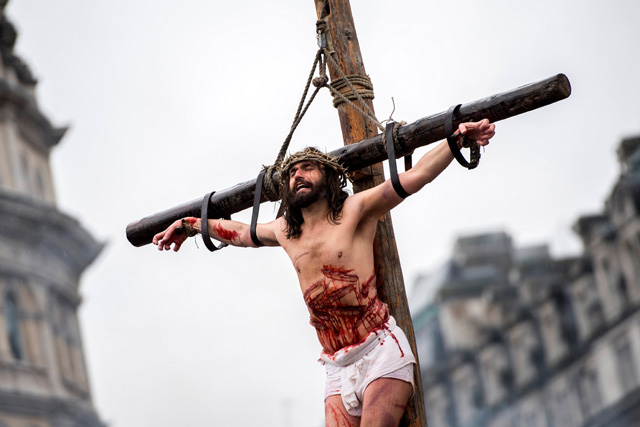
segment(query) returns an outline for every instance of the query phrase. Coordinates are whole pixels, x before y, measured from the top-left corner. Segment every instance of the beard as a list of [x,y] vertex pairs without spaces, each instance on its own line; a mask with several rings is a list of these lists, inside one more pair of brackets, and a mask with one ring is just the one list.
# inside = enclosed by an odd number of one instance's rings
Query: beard
[[313,184],[308,181],[303,182],[308,186],[310,191],[300,193],[296,193],[295,190],[289,189],[286,194],[287,205],[297,209],[303,209],[308,207],[317,201],[324,197],[327,197],[327,184],[323,178],[320,182]]

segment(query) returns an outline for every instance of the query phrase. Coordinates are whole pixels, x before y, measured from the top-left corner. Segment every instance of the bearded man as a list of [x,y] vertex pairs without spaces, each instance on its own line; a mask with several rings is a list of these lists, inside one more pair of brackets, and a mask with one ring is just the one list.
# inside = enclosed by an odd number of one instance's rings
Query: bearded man
[[[327,371],[325,394],[325,417],[327,426],[398,426],[413,391],[413,366],[415,359],[405,335],[389,314],[387,305],[378,298],[374,266],[373,243],[379,218],[403,201],[389,180],[375,187],[349,196],[344,190],[346,183],[346,171],[337,160],[313,148],[291,155],[284,163],[280,174],[284,215],[269,223],[256,225],[257,240],[264,246],[281,246],[290,258],[298,277],[304,299],[310,313],[310,323],[315,329],[322,348],[321,360]],[[445,142],[423,155],[413,168],[399,175],[400,184],[408,194],[413,194],[437,177],[454,159],[449,147]],[[245,247],[257,247],[251,236],[249,225],[229,220],[209,220],[207,225],[210,236],[230,245]],[[199,218],[184,218],[152,238],[159,250],[179,249],[188,236],[199,233],[202,226]],[[486,119],[478,122],[460,124],[456,134],[475,140],[480,146],[486,146],[495,133],[495,126]]]

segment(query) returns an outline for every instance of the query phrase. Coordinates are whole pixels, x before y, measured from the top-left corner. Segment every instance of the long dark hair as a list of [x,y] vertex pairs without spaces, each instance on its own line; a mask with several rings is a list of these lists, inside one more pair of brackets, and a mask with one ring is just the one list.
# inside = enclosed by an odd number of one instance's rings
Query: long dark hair
[[[323,170],[323,195],[328,199],[329,211],[327,214],[327,218],[330,223],[338,225],[341,218],[343,206],[345,201],[349,195],[344,189],[346,185],[345,179],[334,169],[330,166],[318,162],[318,166]],[[283,215],[287,223],[286,234],[287,239],[296,239],[300,237],[302,231],[301,227],[304,221],[301,209],[291,206],[288,199],[289,185],[282,186],[282,207]]]

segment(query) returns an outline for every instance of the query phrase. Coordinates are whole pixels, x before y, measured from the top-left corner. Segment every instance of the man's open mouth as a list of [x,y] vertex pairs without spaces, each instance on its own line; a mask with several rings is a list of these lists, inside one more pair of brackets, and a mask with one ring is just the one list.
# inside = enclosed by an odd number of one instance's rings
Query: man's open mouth
[[296,183],[294,187],[295,192],[297,193],[302,190],[305,189],[310,189],[311,187],[311,185],[310,184],[306,182],[301,181],[297,183]]

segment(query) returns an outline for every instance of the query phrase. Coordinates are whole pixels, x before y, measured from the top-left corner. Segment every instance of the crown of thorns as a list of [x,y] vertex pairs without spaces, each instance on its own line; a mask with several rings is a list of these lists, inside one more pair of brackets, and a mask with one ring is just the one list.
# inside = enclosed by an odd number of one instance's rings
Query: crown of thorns
[[280,169],[281,173],[280,175],[281,179],[286,185],[289,179],[288,172],[291,166],[302,161],[314,161],[324,165],[330,167],[336,171],[340,177],[340,181],[343,186],[346,185],[347,175],[347,170],[341,163],[339,159],[312,147],[308,147],[303,150],[296,153],[292,154],[281,164]]

